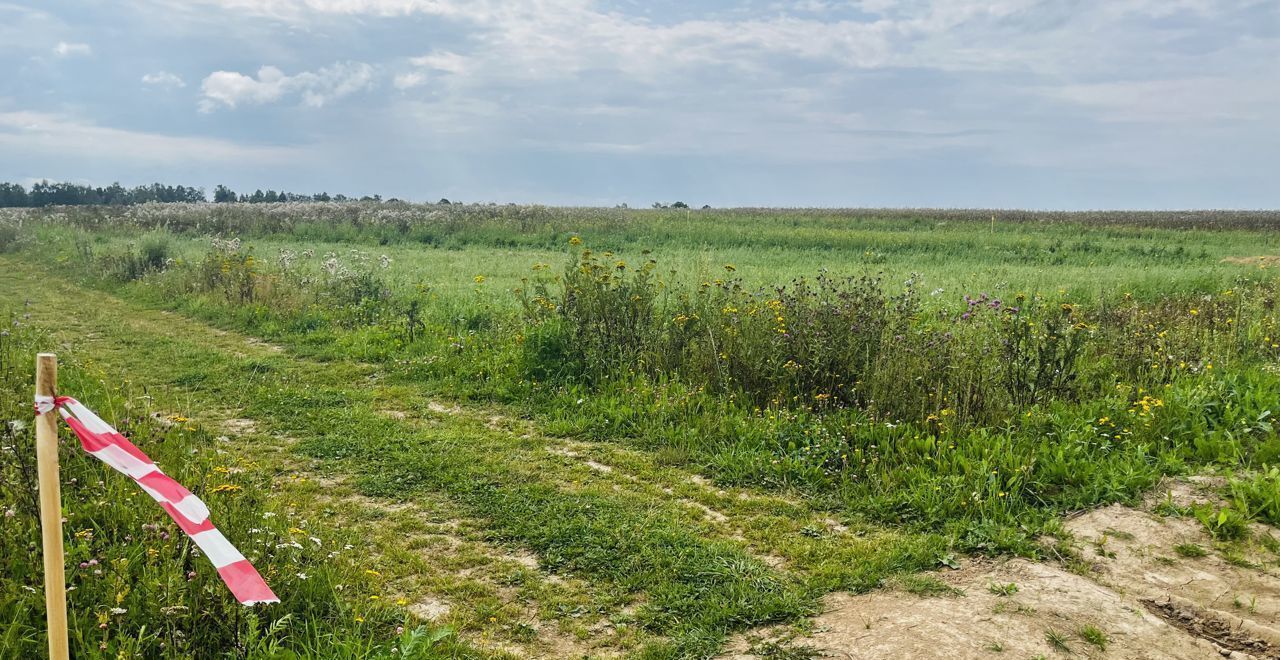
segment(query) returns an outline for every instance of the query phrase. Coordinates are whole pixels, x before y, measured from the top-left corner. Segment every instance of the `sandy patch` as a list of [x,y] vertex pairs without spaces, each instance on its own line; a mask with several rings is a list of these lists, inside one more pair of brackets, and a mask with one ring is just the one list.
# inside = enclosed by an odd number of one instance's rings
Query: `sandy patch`
[[243,435],[256,433],[257,429],[257,425],[254,420],[245,418],[231,418],[220,421],[220,424],[224,431],[230,435]]
[[[1082,576],[1069,573],[1058,567],[1023,560],[972,564],[960,570],[931,575],[963,595],[925,597],[897,590],[885,590],[859,595],[836,593],[824,598],[824,613],[815,619],[813,635],[789,643],[832,657],[867,659],[926,658],[945,657],[954,659],[1050,657],[1063,652],[1049,641],[1050,634],[1059,636],[1070,652],[1085,657],[1103,657],[1103,651],[1079,636],[1086,626],[1093,626],[1106,633],[1106,657],[1154,660],[1158,658],[1201,659],[1222,657],[1210,642],[1182,633],[1138,604]],[[749,637],[733,641],[728,657],[739,659],[764,657],[760,643],[768,634],[753,640]],[[1003,585],[1010,595],[995,594]]]
[[451,405],[447,406],[436,401],[432,401],[427,404],[428,410],[433,413],[449,415],[456,415],[462,412],[461,408],[456,405]]
[[[729,658],[756,658],[776,654],[778,648],[805,648],[815,653],[856,659],[947,657],[953,659],[1004,657],[1097,657],[1146,659],[1167,658],[1280,658],[1280,576],[1275,555],[1256,539],[1277,535],[1276,529],[1255,523],[1251,529],[1253,542],[1218,548],[1198,520],[1188,517],[1163,517],[1146,510],[1114,505],[1089,511],[1065,521],[1086,574],[1071,573],[1062,565],[1021,560],[969,563],[960,570],[926,574],[921,577],[953,595],[927,598],[899,589],[885,589],[865,594],[832,593],[823,599],[824,613],[814,620],[811,635],[796,637],[793,628],[762,629],[734,639],[728,648]],[[1168,503],[1180,507],[1220,502],[1218,477],[1167,480],[1146,499],[1145,507],[1158,510]],[[1092,626],[1106,635],[1102,647],[1090,640]]]

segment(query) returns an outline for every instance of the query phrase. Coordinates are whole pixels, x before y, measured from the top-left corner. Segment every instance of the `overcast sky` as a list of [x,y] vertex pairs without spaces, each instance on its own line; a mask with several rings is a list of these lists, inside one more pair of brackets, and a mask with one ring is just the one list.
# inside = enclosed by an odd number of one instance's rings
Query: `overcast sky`
[[1280,0],[823,0],[740,2],[684,0],[147,0],[0,2],[0,179],[26,183],[43,178],[98,184],[150,182],[369,194],[431,200],[647,205],[656,200],[722,205],[845,206],[990,206],[1044,208],[1280,208]]

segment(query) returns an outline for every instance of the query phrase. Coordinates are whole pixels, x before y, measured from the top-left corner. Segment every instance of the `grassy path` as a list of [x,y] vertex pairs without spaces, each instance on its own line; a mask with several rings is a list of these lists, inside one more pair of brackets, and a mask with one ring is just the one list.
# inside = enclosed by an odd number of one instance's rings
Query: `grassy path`
[[275,457],[282,480],[294,482],[293,492],[321,514],[368,531],[370,554],[426,616],[445,616],[486,647],[523,654],[566,655],[628,653],[654,657],[714,655],[728,633],[762,623],[794,619],[812,613],[817,595],[836,588],[867,589],[895,572],[927,566],[944,550],[936,538],[906,535],[834,519],[804,501],[738,489],[720,489],[687,472],[661,465],[653,456],[604,443],[589,444],[543,435],[532,422],[504,417],[500,411],[459,408],[431,399],[410,381],[372,365],[343,360],[316,362],[248,337],[76,286],[11,258],[0,258],[0,295],[11,301],[30,300],[30,322],[51,332],[61,356],[134,383],[207,423],[224,423],[244,451]]

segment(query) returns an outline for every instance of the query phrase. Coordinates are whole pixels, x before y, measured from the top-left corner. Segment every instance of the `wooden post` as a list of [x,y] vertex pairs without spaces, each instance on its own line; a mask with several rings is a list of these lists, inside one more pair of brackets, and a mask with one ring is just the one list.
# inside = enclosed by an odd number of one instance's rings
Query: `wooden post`
[[[35,423],[41,522],[43,549],[49,654],[50,660],[65,660],[69,659],[65,576],[59,469],[58,464],[57,411],[50,411],[37,416]],[[39,353],[36,360],[35,395],[53,397],[56,389],[57,369],[56,354]]]

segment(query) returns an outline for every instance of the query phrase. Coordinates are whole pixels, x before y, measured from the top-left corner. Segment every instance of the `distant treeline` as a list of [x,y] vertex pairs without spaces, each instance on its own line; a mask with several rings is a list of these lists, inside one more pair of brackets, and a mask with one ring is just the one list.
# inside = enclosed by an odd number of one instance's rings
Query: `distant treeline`
[[[58,205],[71,206],[105,205],[118,206],[155,202],[168,203],[196,203],[209,201],[202,187],[173,186],[157,183],[128,188],[116,183],[103,187],[95,187],[65,182],[42,181],[32,185],[28,191],[22,184],[0,182],[0,207],[41,207]],[[332,195],[324,192],[309,194],[256,190],[250,194],[237,194],[223,184],[214,189],[213,201],[221,203],[241,202],[252,203],[346,201],[352,198],[340,194]],[[360,201],[381,201],[381,196],[364,196]]]

